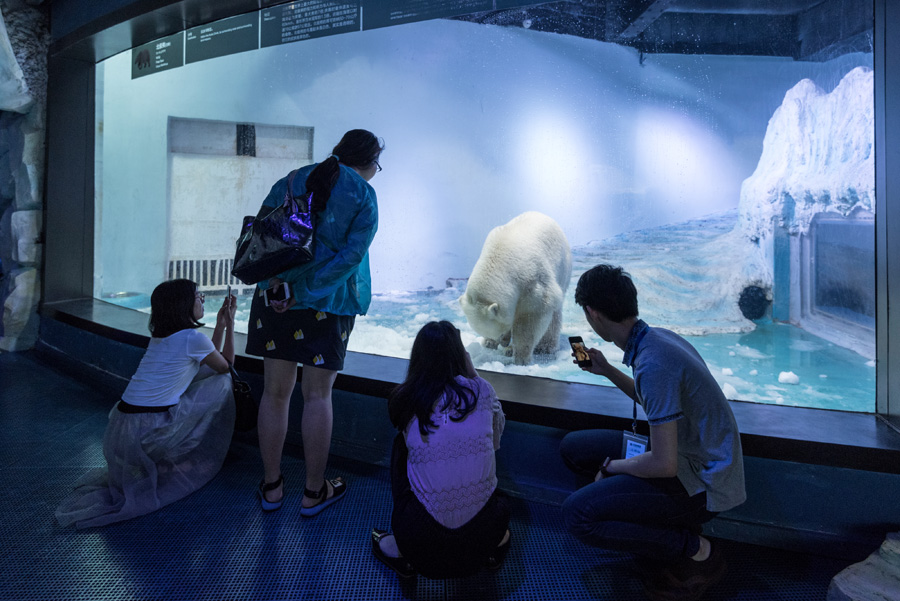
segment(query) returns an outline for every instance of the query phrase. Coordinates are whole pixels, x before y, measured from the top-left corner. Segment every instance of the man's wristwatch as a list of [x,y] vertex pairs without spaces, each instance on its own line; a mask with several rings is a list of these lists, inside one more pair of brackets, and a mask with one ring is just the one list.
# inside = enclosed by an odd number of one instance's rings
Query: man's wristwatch
[[604,477],[608,477],[612,475],[607,469],[611,461],[611,457],[607,457],[603,463],[600,467],[599,471]]

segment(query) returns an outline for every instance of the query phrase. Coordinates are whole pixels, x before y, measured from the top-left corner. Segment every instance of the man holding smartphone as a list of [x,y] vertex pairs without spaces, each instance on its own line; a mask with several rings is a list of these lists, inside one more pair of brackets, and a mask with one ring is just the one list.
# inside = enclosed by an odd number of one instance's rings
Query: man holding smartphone
[[609,363],[601,351],[593,348],[586,350],[592,362],[581,369],[607,378],[644,409],[650,426],[649,448],[641,454],[623,456],[623,431],[585,430],[570,433],[561,442],[560,453],[571,470],[587,478],[590,483],[571,494],[562,507],[568,531],[588,545],[637,554],[647,596],[655,600],[698,599],[725,574],[725,563],[718,544],[701,535],[702,525],[719,513],[741,504],[746,498],[740,436],[731,408],[702,358],[686,340],[669,330],[651,327],[638,318],[637,293],[630,276],[619,267],[598,265],[584,273],[576,286],[575,299],[593,330],[604,340],[613,343],[624,352],[623,363],[632,368],[633,378]]

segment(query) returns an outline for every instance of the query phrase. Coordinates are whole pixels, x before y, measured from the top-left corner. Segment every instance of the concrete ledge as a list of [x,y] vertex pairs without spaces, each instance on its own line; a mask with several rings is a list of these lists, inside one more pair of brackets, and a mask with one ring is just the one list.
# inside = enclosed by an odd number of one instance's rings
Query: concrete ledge
[[[745,455],[763,458],[896,474],[900,474],[900,434],[874,414],[778,406],[736,401],[730,401],[740,429]],[[557,381],[547,379],[482,371],[482,376],[492,384],[502,402],[508,420],[566,430],[593,428],[630,428],[632,417],[632,401],[615,388]],[[146,314],[93,299],[44,304],[42,316],[118,342],[143,349],[149,341]],[[350,352],[335,385],[336,390],[382,398],[405,376],[407,360]],[[262,361],[258,358],[239,354],[235,362],[241,373],[262,375]],[[237,334],[236,349],[245,348],[245,335]],[[118,374],[128,379],[133,371],[118,369]],[[93,355],[101,365],[109,360],[101,355]]]

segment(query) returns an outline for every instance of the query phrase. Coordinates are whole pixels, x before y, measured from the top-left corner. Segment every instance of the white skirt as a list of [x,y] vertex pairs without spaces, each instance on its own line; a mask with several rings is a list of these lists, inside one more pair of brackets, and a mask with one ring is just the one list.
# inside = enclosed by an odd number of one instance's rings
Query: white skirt
[[198,376],[182,396],[180,402],[165,412],[149,413],[123,413],[113,406],[103,441],[103,450],[108,466],[91,470],[76,482],[74,492],[64,499],[56,510],[56,518],[63,527],[75,523],[77,528],[100,526],[144,515],[187,496],[210,481],[221,468],[232,438],[235,413],[230,373],[205,376],[213,371],[203,366]]

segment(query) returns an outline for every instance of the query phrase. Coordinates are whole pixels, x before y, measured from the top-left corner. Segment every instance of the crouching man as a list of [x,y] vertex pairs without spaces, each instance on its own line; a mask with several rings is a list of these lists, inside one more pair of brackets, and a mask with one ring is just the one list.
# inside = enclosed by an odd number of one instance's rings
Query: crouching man
[[651,599],[669,601],[698,598],[725,574],[725,563],[718,544],[701,535],[702,525],[719,513],[741,504],[746,499],[740,435],[728,402],[700,355],[685,339],[668,330],[652,327],[638,318],[637,292],[630,276],[619,267],[599,264],[583,274],[576,287],[575,302],[583,308],[588,323],[601,338],[625,351],[623,363],[632,369],[633,378],[611,365],[599,349],[587,349],[592,364],[581,369],[607,378],[643,408],[648,418],[650,436],[643,450],[641,441],[630,441],[631,452],[623,452],[623,431],[589,430],[572,432],[563,439],[560,449],[563,459],[573,471],[593,481],[570,495],[562,507],[567,528],[576,538],[591,546],[634,553],[644,576],[644,590]]

